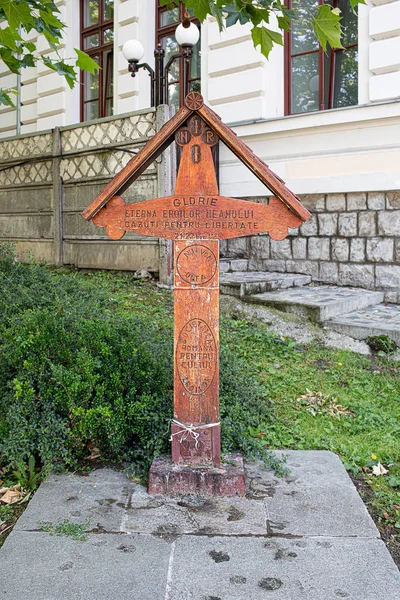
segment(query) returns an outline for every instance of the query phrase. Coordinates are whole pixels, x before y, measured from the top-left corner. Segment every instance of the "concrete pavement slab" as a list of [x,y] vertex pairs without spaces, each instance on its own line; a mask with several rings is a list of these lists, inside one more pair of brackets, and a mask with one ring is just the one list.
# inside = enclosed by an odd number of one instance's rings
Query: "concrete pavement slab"
[[[33,600],[129,599],[148,600],[256,600],[269,597],[278,600],[400,600],[400,575],[373,522],[338,457],[328,451],[287,451],[290,476],[280,479],[260,462],[247,463],[247,494],[245,498],[204,498],[197,496],[174,497],[150,496],[145,488],[129,480],[125,473],[102,468],[85,477],[76,474],[52,476],[42,484],[0,552],[0,600],[23,597]],[[52,536],[40,529],[42,520],[55,525],[65,519],[84,525],[88,533],[88,541],[76,541],[67,536]]]
[[394,563],[390,563],[388,551],[382,541],[371,539],[329,538],[324,537],[294,540],[218,537],[194,539],[191,535],[176,542],[172,568],[170,600],[267,600],[336,600],[346,598],[350,600],[400,600],[400,577]]
[[120,532],[120,526],[125,514],[125,509],[135,491],[140,492],[140,488],[128,480],[125,475],[108,469],[109,481],[103,480],[106,476],[105,472],[93,473],[90,478],[76,475],[72,477],[66,476],[53,476],[43,483],[31,501],[29,509],[24,512],[15,526],[15,530],[31,530],[40,529],[40,521],[54,522],[61,517],[72,522],[87,523],[89,529],[96,527],[112,532]]
[[287,457],[287,465],[290,470],[290,476],[281,479],[273,476],[270,470],[262,468],[260,464],[248,464],[249,489],[257,486],[261,491],[264,487],[268,492],[265,498],[269,531],[283,534],[317,536],[325,535],[338,536],[379,537],[379,533],[366,508],[339,458],[330,451],[289,451],[284,453]]
[[102,535],[91,535],[86,542],[75,541],[68,537],[51,536],[43,532],[39,533],[19,532],[12,533],[1,552],[0,587],[0,600],[10,600],[25,598],[31,600],[134,600],[155,600],[164,598],[168,570],[169,554],[169,544],[152,536]]
[[129,508],[124,523],[124,531],[129,532],[156,532],[165,528],[169,528],[181,534],[185,533],[233,535],[264,535],[266,531],[266,514],[263,502],[256,502],[241,498],[200,498],[196,500],[192,497],[183,497],[179,499],[171,500],[157,506],[154,500],[149,502],[149,507],[139,508]]

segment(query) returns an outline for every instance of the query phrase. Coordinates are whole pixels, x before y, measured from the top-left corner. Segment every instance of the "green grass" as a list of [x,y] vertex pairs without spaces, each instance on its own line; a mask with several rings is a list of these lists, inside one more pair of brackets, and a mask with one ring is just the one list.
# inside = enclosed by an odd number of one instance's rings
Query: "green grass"
[[[368,490],[368,503],[380,523],[400,530],[400,452],[400,365],[386,357],[367,358],[351,352],[327,349],[315,344],[301,347],[289,340],[282,340],[263,324],[225,318],[221,320],[221,415],[224,450],[238,449],[252,453],[251,439],[267,449],[325,449],[337,453],[351,474],[364,482]],[[163,351],[168,354],[165,368],[172,369],[172,343],[173,304],[171,292],[159,289],[153,285],[135,280],[132,275],[107,272],[84,272],[66,268],[50,269],[33,265],[31,274],[24,266],[10,266],[4,270],[3,282],[7,285],[9,317],[3,312],[3,327],[30,327],[30,315],[38,305],[44,307],[43,315],[71,315],[85,327],[93,317],[98,322],[122,324],[121,329],[126,336],[132,319],[141,319],[148,325],[153,347],[163,340]],[[77,440],[87,454],[84,444],[96,427],[112,416],[106,409],[107,404],[101,404],[101,412],[95,413],[88,403],[86,421],[79,422],[81,408],[75,402],[72,406]],[[85,398],[90,398],[85,386],[85,372],[60,371],[65,382]],[[80,347],[80,356],[94,382],[97,376],[96,356],[91,348],[86,355]],[[36,386],[36,374],[28,369],[41,354],[33,355],[28,364],[23,364],[23,381]],[[322,406],[299,399],[309,391],[326,399]],[[153,404],[148,404],[144,395],[143,411],[147,406],[152,423],[160,406],[156,396]],[[374,478],[371,469],[379,461],[390,469],[387,475]],[[328,413],[331,403],[344,407],[340,417]],[[0,467],[1,463],[1,431],[6,432],[8,427],[0,412]],[[23,387],[16,389],[15,397],[30,401]],[[141,403],[133,405],[136,422],[141,416]],[[110,346],[104,347],[103,355],[113,364]],[[32,337],[34,343],[40,326],[35,322]],[[17,340],[19,353],[23,351],[24,340]],[[170,390],[166,390],[165,403],[170,403]],[[150,457],[154,447],[149,444],[146,456]],[[143,420],[143,436],[148,429],[147,421]],[[54,298],[49,297],[49,284],[54,291]],[[67,369],[61,360],[56,369]],[[164,424],[159,424],[160,432],[165,430]],[[53,365],[53,355],[46,360]],[[57,401],[61,403],[62,389]],[[121,428],[125,426],[122,413]],[[106,430],[104,439],[110,438]]]
[[64,519],[64,520],[55,524],[48,522],[40,522],[41,530],[50,533],[50,535],[63,536],[71,537],[74,541],[87,541],[88,537],[86,534],[86,529],[89,524],[88,522],[84,524],[70,522],[68,519]]
[[[290,340],[282,340],[272,334],[261,324],[253,324],[243,321],[223,320],[222,325],[223,331],[222,340],[237,356],[248,361],[249,370],[268,392],[268,396],[274,410],[275,420],[272,424],[260,424],[251,434],[260,437],[268,448],[307,449],[321,449],[333,451],[340,456],[345,466],[351,474],[364,480],[373,492],[370,503],[380,519],[400,528],[400,487],[400,364],[385,357],[368,358],[348,351],[327,349],[315,344],[300,348]],[[330,415],[328,408],[311,405],[301,398],[309,391],[327,396],[327,407],[332,402],[345,408],[349,414]],[[379,462],[389,467],[388,475],[375,477],[372,473],[372,467]]]
[[0,505],[0,548],[1,548],[12,529],[12,528],[26,507],[26,504],[14,504],[10,506],[8,505]]

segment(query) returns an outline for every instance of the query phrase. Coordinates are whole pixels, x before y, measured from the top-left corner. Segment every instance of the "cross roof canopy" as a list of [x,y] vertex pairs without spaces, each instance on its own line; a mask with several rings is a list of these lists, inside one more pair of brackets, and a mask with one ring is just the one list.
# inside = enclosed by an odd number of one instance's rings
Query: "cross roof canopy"
[[214,111],[205,105],[202,96],[196,92],[192,92],[185,98],[185,104],[126,165],[105,187],[82,213],[83,217],[89,221],[114,197],[123,193],[174,140],[176,132],[196,113],[218,137],[257,178],[288,208],[291,213],[302,221],[306,221],[311,216],[309,212],[301,203],[298,197],[291,191],[286,186],[282,179],[277,175],[259,158],[252,151],[221,119]]

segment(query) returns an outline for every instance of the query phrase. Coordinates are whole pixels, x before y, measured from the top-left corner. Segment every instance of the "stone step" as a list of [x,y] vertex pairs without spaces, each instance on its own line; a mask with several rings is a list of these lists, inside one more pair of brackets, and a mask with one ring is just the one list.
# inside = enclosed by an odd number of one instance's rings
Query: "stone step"
[[382,292],[368,291],[363,289],[329,286],[310,286],[297,289],[290,289],[273,292],[269,292],[246,296],[242,299],[251,302],[266,305],[283,311],[297,314],[310,320],[316,322],[326,321],[371,306],[381,303],[384,296]]
[[222,294],[231,295],[240,297],[263,293],[263,292],[307,285],[311,282],[311,276],[300,274],[290,274],[271,272],[257,272],[246,272],[220,273],[220,290]]
[[224,258],[220,260],[220,273],[234,272],[243,271],[247,271],[248,267],[248,259],[236,259]]
[[356,339],[365,339],[368,337],[384,335],[390,337],[400,348],[400,305],[383,304],[379,304],[326,321],[323,325],[331,330],[348,335]]

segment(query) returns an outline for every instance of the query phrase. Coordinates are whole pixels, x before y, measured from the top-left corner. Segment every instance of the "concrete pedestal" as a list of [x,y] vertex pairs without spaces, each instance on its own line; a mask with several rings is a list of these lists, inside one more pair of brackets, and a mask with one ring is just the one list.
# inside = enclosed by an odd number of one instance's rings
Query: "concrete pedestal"
[[200,465],[182,465],[173,463],[170,456],[159,456],[153,461],[149,475],[149,484],[148,488],[149,494],[160,494],[170,496],[194,494],[205,496],[241,496],[245,494],[245,474],[242,455],[238,454],[230,454],[223,457],[220,467]]

